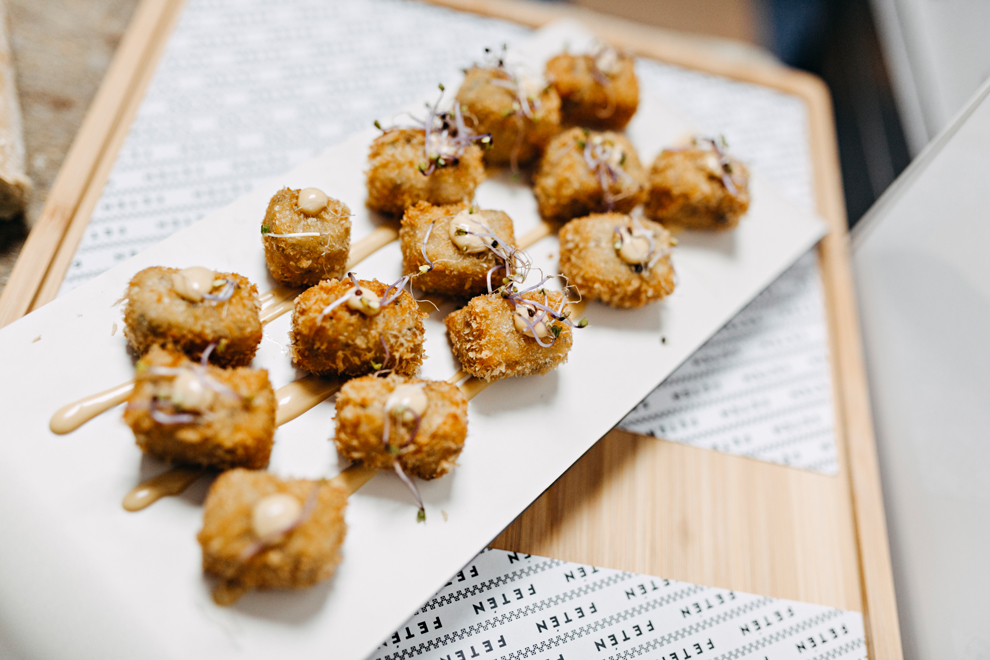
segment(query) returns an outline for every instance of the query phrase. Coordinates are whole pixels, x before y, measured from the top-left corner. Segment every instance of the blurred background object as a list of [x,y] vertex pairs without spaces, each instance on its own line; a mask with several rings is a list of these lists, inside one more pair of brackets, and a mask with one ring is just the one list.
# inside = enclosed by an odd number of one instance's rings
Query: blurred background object
[[[944,126],[990,71],[990,46],[984,46],[981,31],[990,18],[990,3],[973,0],[940,1],[932,0],[568,0],[573,4],[695,36],[700,45],[740,59],[775,56],[782,63],[820,75],[832,91],[848,219],[854,224],[937,131]],[[0,223],[0,291],[5,282],[22,243],[43,205],[46,195],[133,12],[139,0],[6,0],[25,129],[29,173],[38,189],[21,222]]]
[[6,13],[6,3],[0,0],[0,220],[5,220],[20,214],[24,209],[31,194],[31,183],[25,172],[25,151],[20,110],[13,58],[8,33]]

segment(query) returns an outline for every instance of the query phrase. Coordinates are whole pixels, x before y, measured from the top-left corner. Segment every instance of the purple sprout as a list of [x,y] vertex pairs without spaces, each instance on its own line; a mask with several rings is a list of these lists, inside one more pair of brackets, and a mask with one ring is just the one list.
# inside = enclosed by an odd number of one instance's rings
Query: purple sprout
[[[524,321],[531,336],[541,347],[548,348],[552,346],[560,335],[560,328],[555,323],[565,324],[572,328],[585,328],[588,324],[587,318],[583,318],[576,324],[569,319],[570,313],[563,310],[568,298],[564,295],[556,309],[549,304],[549,299],[543,285],[552,278],[545,275],[539,283],[522,290],[518,289],[515,282],[510,282],[497,289],[501,296],[512,304],[515,313],[520,305],[525,307],[528,313]],[[543,302],[522,297],[526,294],[534,291],[542,292],[544,298]],[[542,322],[550,335],[545,339],[539,337],[537,327]]]
[[[439,88],[441,93],[434,105],[426,104],[427,114],[424,120],[411,115],[415,125],[408,127],[424,131],[424,160],[419,165],[420,172],[425,176],[429,176],[438,168],[457,165],[467,147],[476,142],[485,147],[491,146],[492,138],[490,134],[474,134],[465,125],[460,106],[455,101],[452,111],[441,112],[439,108],[445,87],[441,84]],[[376,121],[375,126],[382,130],[380,123]]]
[[207,293],[203,295],[204,299],[210,300],[216,302],[227,302],[233,295],[237,286],[236,282],[232,279],[228,278],[224,278],[224,285],[220,292],[216,294]]
[[[632,181],[631,177],[622,169],[628,156],[616,144],[607,144],[603,138],[597,142],[590,136],[590,132],[586,130],[584,139],[577,142],[578,146],[583,148],[583,157],[588,167],[598,178],[608,210],[612,210],[615,203],[632,193],[616,196],[611,193],[611,186],[620,181]],[[621,154],[616,162],[616,153]],[[603,137],[599,134],[594,137]]]

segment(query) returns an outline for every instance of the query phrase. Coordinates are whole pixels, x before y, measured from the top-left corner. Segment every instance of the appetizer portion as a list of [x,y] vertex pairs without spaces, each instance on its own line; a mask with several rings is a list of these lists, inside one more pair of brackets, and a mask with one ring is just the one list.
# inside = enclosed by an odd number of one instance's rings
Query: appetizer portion
[[575,286],[584,298],[594,299],[619,308],[636,308],[663,298],[673,292],[675,285],[675,275],[670,259],[671,248],[676,243],[668,231],[659,223],[618,213],[592,214],[569,222],[560,230],[560,269],[570,284]]
[[534,190],[540,215],[546,220],[563,221],[597,212],[613,211],[628,213],[646,198],[646,179],[645,172],[632,145],[625,136],[612,132],[597,132],[579,128],[572,128],[558,135],[550,144],[541,161],[534,180]]
[[321,375],[359,376],[381,370],[390,370],[401,375],[412,376],[417,372],[424,359],[423,345],[425,336],[423,321],[426,316],[413,298],[404,288],[408,281],[405,277],[390,286],[375,280],[357,280],[351,272],[343,280],[328,280],[308,289],[296,298],[290,333],[291,353],[295,364],[308,372]]
[[276,415],[276,401],[266,370],[244,367],[226,370],[207,363],[211,348],[207,348],[199,364],[180,354],[154,346],[137,364],[134,388],[124,412],[124,420],[130,427],[141,450],[166,461],[222,469],[236,467],[261,468],[268,464],[273,443]]
[[551,81],[560,98],[563,123],[600,129],[621,130],[626,126],[637,110],[639,101],[639,89],[633,57],[600,41],[589,54],[573,55],[565,53],[553,57],[546,65],[546,78]]
[[371,209],[385,214],[398,215],[421,200],[436,204],[450,204],[472,199],[476,188],[485,178],[482,147],[489,147],[492,143],[492,135],[472,133],[465,124],[460,106],[455,103],[453,112],[438,112],[439,100],[432,106],[427,106],[427,118],[415,127],[382,129],[378,121],[375,125],[383,131],[372,143],[369,156],[369,167],[366,174],[368,195],[366,205]]
[[490,65],[477,65],[468,70],[456,97],[455,105],[475,121],[474,130],[492,135],[492,148],[485,153],[485,162],[490,165],[502,166],[509,165],[514,170],[537,159],[560,127],[560,99],[553,87],[539,76],[508,68],[502,59]]
[[402,219],[399,236],[403,257],[403,272],[414,278],[416,287],[426,292],[458,297],[471,297],[499,287],[505,278],[511,278],[515,273],[528,268],[528,259],[524,253],[516,248],[512,220],[504,211],[482,210],[468,203],[440,206],[422,202],[407,210]]
[[313,286],[323,279],[340,278],[346,273],[350,247],[351,234],[350,209],[340,201],[329,197],[322,191],[316,188],[295,189],[283,188],[272,197],[261,226],[262,242],[269,271],[277,282],[293,287]]
[[347,500],[346,492],[326,482],[297,479],[283,480],[267,472],[237,469],[220,474],[209,490],[204,507],[203,527],[197,537],[202,550],[203,570],[220,581],[213,597],[219,605],[229,605],[248,589],[291,589],[309,587],[332,576],[341,559],[340,550],[347,532],[344,516]]
[[123,313],[126,335],[133,350],[140,356],[156,345],[185,354],[197,361],[208,346],[217,344],[210,354],[211,362],[226,367],[250,365],[262,338],[262,326],[259,315],[260,303],[256,287],[241,275],[214,271],[204,267],[177,268],[149,267],[136,274],[126,289]]
[[370,376],[350,380],[341,388],[336,401],[336,433],[334,441],[339,452],[348,459],[381,469],[399,469],[409,476],[429,480],[441,477],[453,468],[464,444],[467,432],[467,400],[459,388],[446,382],[411,379],[392,374],[385,378]]
[[648,176],[649,190],[644,210],[648,216],[665,224],[700,230],[724,230],[734,228],[748,209],[750,201],[748,187],[749,173],[745,165],[727,155],[725,139],[695,137],[691,147],[665,150],[660,153],[651,168]]
[[586,319],[575,325],[569,319],[570,313],[565,295],[542,287],[549,278],[545,278],[540,284],[520,292],[509,286],[490,294],[473,297],[466,306],[448,315],[445,321],[453,351],[467,373],[490,382],[509,377],[547,373],[565,362],[573,341],[572,328],[586,326]]

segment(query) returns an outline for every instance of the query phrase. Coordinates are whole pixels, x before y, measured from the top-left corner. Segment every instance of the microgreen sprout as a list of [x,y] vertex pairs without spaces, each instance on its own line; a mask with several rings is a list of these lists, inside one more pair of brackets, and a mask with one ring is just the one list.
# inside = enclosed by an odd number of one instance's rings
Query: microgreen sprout
[[[148,366],[139,361],[139,366],[144,365],[139,371],[155,376],[170,377],[176,377],[184,373],[191,372],[203,387],[224,396],[239,400],[243,398],[239,393],[210,376],[207,369],[209,356],[218,344],[213,341],[202,353],[199,363],[184,367]],[[152,399],[149,409],[150,416],[158,423],[164,425],[171,425],[195,423],[200,417],[201,413],[194,411],[183,411],[169,396],[156,396]]]
[[[714,152],[718,159],[722,184],[730,194],[737,195],[739,191],[732,178],[733,170],[731,160],[726,151],[728,147],[727,141],[723,135],[720,135],[716,138],[701,136],[697,136],[692,139],[693,147]],[[681,148],[670,148],[664,151],[677,152],[685,151],[689,148],[683,147]]]
[[625,241],[639,237],[647,239],[649,246],[648,251],[641,262],[631,265],[634,271],[638,273],[650,272],[659,260],[671,253],[669,247],[658,250],[656,240],[653,232],[644,227],[638,217],[632,216],[632,228],[617,224],[613,229],[614,239],[613,247],[617,251],[621,250]]
[[632,178],[623,170],[626,160],[625,150],[608,138],[601,134],[592,136],[585,130],[586,139],[577,141],[577,145],[583,149],[583,157],[588,167],[598,178],[607,207],[610,211],[616,202],[632,193],[628,193],[617,196],[612,193],[611,186],[620,181],[628,181]]
[[[385,405],[382,440],[385,450],[394,457],[393,464],[396,473],[413,494],[419,505],[417,516],[417,522],[425,522],[425,508],[420,494],[414,483],[403,470],[397,457],[413,444],[422,424],[422,416],[408,406],[396,401],[390,396]],[[394,425],[401,429],[409,420],[413,423],[407,439],[404,442],[392,442],[392,429]],[[399,441],[399,430],[395,433],[397,441]],[[424,384],[419,384],[421,390]]]
[[[465,124],[460,104],[454,102],[452,111],[440,112],[439,107],[443,97],[444,86],[439,84],[441,94],[433,105],[426,104],[427,114],[424,120],[410,115],[414,121],[414,129],[424,130],[424,159],[417,167],[424,176],[429,176],[438,168],[457,165],[466,148],[475,142],[486,148],[491,146],[492,138],[491,134],[474,134]],[[380,124],[376,120],[376,127],[381,128]]]
[[[566,295],[562,296],[558,305],[550,306],[548,293],[543,285],[553,277],[545,276],[536,284],[520,291],[515,281],[509,281],[496,291],[512,305],[514,311],[523,321],[526,335],[532,337],[541,347],[550,348],[559,337],[563,329],[560,324],[565,324],[572,328],[582,328],[587,326],[587,318],[583,319],[576,323],[570,320],[570,311],[563,310],[568,301]],[[542,302],[525,296],[533,291],[543,296]],[[546,330],[547,337],[540,337],[539,328],[541,324]]]
[[216,302],[226,302],[232,297],[236,289],[237,285],[236,281],[230,278],[215,279],[213,283],[213,288],[222,287],[220,291],[216,294],[210,293],[203,294],[204,299]]

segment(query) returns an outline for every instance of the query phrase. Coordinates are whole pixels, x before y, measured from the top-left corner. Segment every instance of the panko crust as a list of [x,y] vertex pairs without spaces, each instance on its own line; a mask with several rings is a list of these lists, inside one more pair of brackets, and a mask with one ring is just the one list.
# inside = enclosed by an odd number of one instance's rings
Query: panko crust
[[727,230],[735,227],[748,209],[750,202],[748,187],[749,173],[745,165],[733,159],[729,161],[731,170],[730,176],[737,191],[734,195],[722,181],[722,169],[717,154],[710,149],[692,148],[680,150],[665,150],[658,155],[649,172],[649,192],[644,211],[649,217],[668,225],[704,230]]
[[[297,479],[283,480],[268,472],[240,469],[234,469],[221,474],[210,488],[204,506],[203,528],[196,537],[201,547],[204,571],[235,590],[250,589],[288,589],[309,587],[332,576],[341,560],[341,549],[346,533],[344,514],[347,502],[347,492],[324,481],[314,481]],[[246,559],[252,545],[259,540],[252,530],[252,514],[254,505],[264,497],[279,493],[293,495],[303,505],[313,493],[317,489],[315,504],[308,516],[279,542],[269,545]]]
[[[573,128],[559,134],[549,145],[541,161],[534,180],[534,190],[540,215],[547,220],[562,222],[591,213],[613,211],[623,213],[629,212],[646,199],[646,175],[634,148],[624,135],[608,131],[601,133],[580,128]],[[610,210],[599,176],[589,166],[584,156],[584,144],[599,135],[618,146],[626,157],[621,169],[626,175],[609,182],[608,189],[614,201]]]
[[[320,321],[319,316],[324,309],[353,287],[349,279],[324,281],[302,293],[296,300],[290,333],[292,359],[296,365],[311,373],[322,375],[361,376],[383,368],[408,376],[414,375],[423,363],[425,332],[423,321],[427,316],[407,291],[403,291],[396,300],[383,308],[378,314],[370,316],[349,308],[346,303],[340,305]],[[389,286],[376,280],[359,280],[359,284],[382,297]],[[385,345],[388,349],[387,361]]]
[[[310,216],[297,209],[300,189],[291,189],[286,187],[277,192],[271,200],[262,223],[262,242],[269,271],[274,279],[281,284],[294,287],[313,286],[323,279],[343,277],[346,272],[350,249],[351,233],[350,209],[343,203],[330,197],[327,206],[318,215]],[[284,234],[318,232],[322,236],[284,237],[277,235]]]
[[652,268],[638,273],[619,257],[615,248],[615,227],[626,227],[631,229],[635,226],[630,215],[616,213],[590,215],[567,223],[560,231],[560,270],[569,283],[576,286],[584,298],[598,300],[613,306],[623,308],[638,308],[671,294],[675,287],[675,277],[669,254],[671,243],[670,233],[660,224],[646,219],[640,220],[640,226],[652,234],[657,251],[668,253],[659,259]]
[[[514,306],[497,292],[472,298],[466,306],[448,315],[445,321],[453,351],[467,373],[490,382],[509,377],[547,373],[565,362],[573,340],[571,327],[563,323],[556,323],[561,328],[560,335],[550,347],[542,347],[532,338],[516,330],[514,322]],[[562,302],[563,294],[547,290],[547,303],[555,308]],[[522,298],[544,302],[544,296],[536,291],[524,294]]]
[[[601,130],[623,130],[637,110],[639,101],[639,89],[633,58],[620,52],[616,63],[617,71],[613,74],[596,74],[595,58],[590,55],[572,55],[564,53],[553,57],[546,65],[546,78],[551,81],[561,100],[562,121],[566,124],[584,126]],[[600,76],[608,82],[603,84]]]
[[[468,203],[439,206],[421,202],[405,211],[401,224],[399,235],[403,259],[403,273],[415,276],[413,280],[415,286],[425,292],[464,298],[487,292],[487,274],[490,269],[502,262],[489,250],[473,254],[464,253],[457,249],[449,235],[450,223],[456,215],[470,207]],[[502,211],[478,209],[476,219],[486,225],[507,245],[515,247],[515,237],[511,218]],[[428,230],[430,235],[425,251],[434,264],[434,269],[420,274],[420,267],[428,265],[423,256],[423,243]],[[500,270],[493,274],[493,281],[498,287],[505,272]]]
[[372,142],[369,157],[369,168],[366,174],[368,194],[366,205],[372,210],[391,215],[401,215],[405,209],[421,201],[426,201],[435,204],[451,204],[472,199],[476,188],[486,178],[481,147],[475,144],[469,144],[456,164],[437,168],[427,176],[419,168],[425,161],[425,132],[419,129],[391,129],[385,131]]
[[257,288],[244,277],[235,273],[216,272],[217,278],[228,278],[236,281],[236,288],[231,298],[224,302],[209,301],[191,302],[181,297],[174,289],[172,275],[179,272],[178,268],[150,267],[137,273],[130,282],[126,291],[123,313],[125,326],[124,333],[136,355],[143,356],[153,345],[184,353],[194,360],[198,360],[203,351],[212,343],[217,342],[217,346],[210,355],[210,362],[225,367],[245,366],[250,364],[262,339],[262,325],[260,319],[260,304]]
[[[348,459],[381,469],[392,469],[396,459],[406,474],[428,480],[442,476],[453,468],[464,444],[467,433],[467,399],[458,387],[443,381],[428,381],[391,375],[386,378],[368,376],[347,381],[338,394],[336,401],[336,434],[334,441],[339,452]],[[414,426],[412,422],[397,424],[395,414],[390,423],[389,449],[383,442],[386,401],[396,388],[403,384],[423,384],[429,403],[421,418],[418,430],[411,444],[403,446],[409,439]]]
[[460,104],[468,124],[473,119],[475,123],[471,128],[477,134],[492,134],[492,146],[484,154],[485,162],[490,165],[501,166],[514,164],[525,165],[537,159],[560,128],[560,98],[552,86],[547,85],[538,96],[539,108],[533,112],[532,118],[515,111],[514,104],[518,108],[518,100],[513,90],[491,83],[495,79],[511,81],[511,75],[502,68],[495,68],[474,66],[466,72],[465,78],[456,96],[456,102]]
[[236,392],[240,398],[217,394],[208,410],[195,423],[162,425],[150,416],[150,405],[156,396],[167,398],[174,377],[150,373],[150,367],[193,368],[197,365],[181,354],[153,346],[137,365],[134,388],[124,413],[124,421],[131,427],[141,451],[170,462],[224,469],[235,467],[262,468],[268,464],[273,444],[277,406],[273,390],[266,370],[243,367],[231,369],[207,366],[207,377]]

